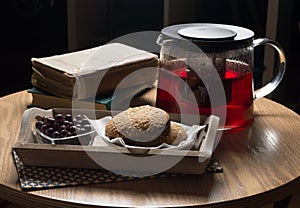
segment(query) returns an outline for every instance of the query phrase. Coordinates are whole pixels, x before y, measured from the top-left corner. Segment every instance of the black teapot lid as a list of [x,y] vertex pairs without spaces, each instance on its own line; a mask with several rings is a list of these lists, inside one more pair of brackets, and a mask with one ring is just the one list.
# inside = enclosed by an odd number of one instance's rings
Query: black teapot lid
[[192,42],[198,46],[202,49],[206,51],[211,51],[228,50],[240,48],[245,47],[251,45],[254,37],[254,32],[250,30],[245,28],[232,25],[219,24],[199,23],[191,23],[189,24],[184,24],[174,25],[163,28],[161,32],[163,40],[173,39],[176,40],[187,40]]

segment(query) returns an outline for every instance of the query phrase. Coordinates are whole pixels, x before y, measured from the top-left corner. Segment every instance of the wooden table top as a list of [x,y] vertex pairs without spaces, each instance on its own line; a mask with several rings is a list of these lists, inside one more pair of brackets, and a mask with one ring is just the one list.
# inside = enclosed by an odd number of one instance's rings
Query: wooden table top
[[265,98],[255,101],[255,120],[252,126],[243,131],[224,134],[213,156],[218,160],[224,169],[224,173],[208,174],[197,176],[178,176],[167,178],[151,179],[83,186],[25,192],[20,189],[16,169],[12,159],[11,148],[17,138],[23,112],[31,101],[31,95],[25,91],[0,98],[0,144],[2,159],[0,165],[0,198],[28,207],[79,207],[95,205],[100,206],[140,207],[151,206],[157,207],[178,206],[219,207],[255,207],[269,204],[287,196],[299,189],[300,163],[300,116],[282,105]]

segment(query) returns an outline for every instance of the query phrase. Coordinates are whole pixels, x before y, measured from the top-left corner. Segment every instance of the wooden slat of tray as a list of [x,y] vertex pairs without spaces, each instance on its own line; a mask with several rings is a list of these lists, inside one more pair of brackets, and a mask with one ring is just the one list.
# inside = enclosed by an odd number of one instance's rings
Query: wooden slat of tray
[[[18,143],[13,147],[17,154],[21,159],[24,165],[47,167],[83,168],[96,169],[104,169],[92,159],[90,155],[94,158],[101,158],[102,161],[108,161],[112,164],[118,164],[118,167],[115,167],[116,170],[131,171],[140,171],[142,170],[135,170],[130,166],[125,163],[120,162],[120,155],[125,154],[138,157],[144,157],[155,156],[159,162],[174,160],[179,160],[179,162],[165,172],[176,173],[185,173],[200,174],[204,171],[209,159],[208,159],[203,162],[199,163],[199,157],[206,157],[198,151],[170,150],[151,150],[146,154],[134,154],[124,148],[116,147],[116,149],[104,147],[96,147],[88,146],[84,148],[78,145],[60,145],[50,146],[46,144],[24,144]],[[155,166],[147,166],[149,170],[143,169],[142,171],[148,172],[155,171]]]

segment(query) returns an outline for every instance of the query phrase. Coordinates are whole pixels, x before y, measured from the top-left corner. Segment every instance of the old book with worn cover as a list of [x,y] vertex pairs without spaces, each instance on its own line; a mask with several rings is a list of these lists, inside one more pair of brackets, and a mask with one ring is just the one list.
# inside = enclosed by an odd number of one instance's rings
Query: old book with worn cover
[[75,98],[82,99],[94,97],[101,97],[112,92],[117,88],[120,89],[138,85],[153,86],[157,77],[158,69],[158,59],[157,55],[119,43],[111,43],[102,46],[74,52],[58,55],[41,58],[32,58],[32,62],[33,72],[31,81],[32,85],[57,96],[62,97]]

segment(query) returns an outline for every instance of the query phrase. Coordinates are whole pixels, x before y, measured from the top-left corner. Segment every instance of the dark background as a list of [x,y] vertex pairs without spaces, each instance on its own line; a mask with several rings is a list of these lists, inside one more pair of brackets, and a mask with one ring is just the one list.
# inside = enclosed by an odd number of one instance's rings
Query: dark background
[[[0,96],[4,96],[11,93],[31,88],[30,79],[32,71],[30,61],[31,57],[40,57],[58,54],[68,52],[68,37],[67,0],[8,0],[2,2],[0,9],[1,41],[1,49],[0,60],[1,66],[0,89]],[[102,26],[107,29],[106,35],[101,42],[95,42],[95,45],[104,43],[119,36],[132,32],[152,30],[159,31],[163,28],[163,4],[161,0],[107,0],[107,7],[102,10],[106,12],[106,25]],[[281,85],[281,91],[277,97],[272,98],[296,110],[300,103],[300,94],[296,92],[300,90],[299,80],[300,70],[298,67],[300,63],[299,55],[300,37],[299,27],[300,17],[299,13],[300,5],[299,0],[289,0],[285,1],[280,1],[281,12],[278,21],[281,26],[279,28],[278,41],[283,47],[286,52],[287,58],[287,73],[284,81]],[[201,0],[196,3],[195,9],[196,15],[195,22],[209,22],[239,25],[253,30],[257,37],[265,37],[267,0],[247,0],[243,1],[231,0]],[[256,50],[256,71],[260,72],[264,70],[263,61],[263,48]],[[289,16],[288,20],[280,18]],[[94,46],[89,44],[87,47]],[[291,31],[286,34],[285,31]],[[177,23],[185,23],[179,21]]]
[[17,91],[26,89],[30,87],[31,67],[30,57],[52,55],[58,53],[67,51],[67,24],[66,1],[63,0],[57,1],[52,5],[50,0],[37,1],[27,0],[22,1],[16,0],[10,0],[8,1],[2,1],[0,9],[1,41],[1,48],[0,61],[1,65],[0,94],[2,96]]

